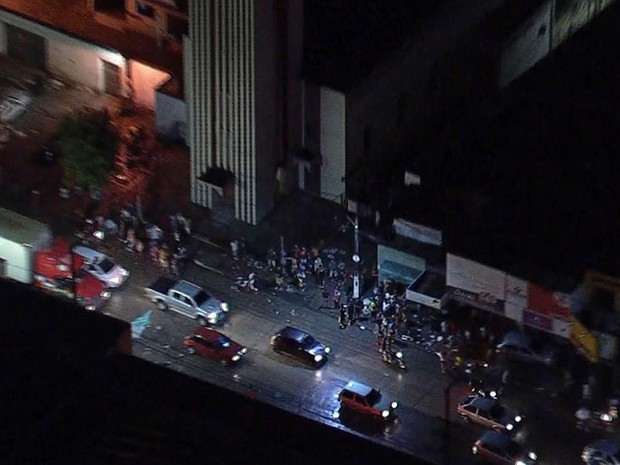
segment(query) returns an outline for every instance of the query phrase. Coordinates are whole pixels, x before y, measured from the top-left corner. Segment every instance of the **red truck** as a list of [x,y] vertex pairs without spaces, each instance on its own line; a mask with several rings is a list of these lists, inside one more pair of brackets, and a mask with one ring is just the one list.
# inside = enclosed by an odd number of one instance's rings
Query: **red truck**
[[49,292],[56,293],[77,301],[88,310],[97,310],[109,299],[110,293],[105,284],[83,269],[83,259],[72,253],[69,243],[62,239],[53,239],[49,227],[37,221],[8,210],[0,208],[0,277],[12,279],[35,286]]

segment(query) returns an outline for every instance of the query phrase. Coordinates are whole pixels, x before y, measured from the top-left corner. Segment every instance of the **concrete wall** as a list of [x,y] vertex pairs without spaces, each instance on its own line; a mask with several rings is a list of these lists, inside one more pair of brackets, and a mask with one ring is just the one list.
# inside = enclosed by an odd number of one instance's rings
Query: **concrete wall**
[[501,59],[499,83],[500,87],[504,87],[532,67],[540,60],[550,52],[552,44],[552,29],[553,5],[555,0],[551,0],[542,5],[518,30],[507,42],[503,47]]
[[1,21],[0,22],[0,53],[2,54],[6,54],[7,52],[7,39],[6,34],[7,34],[5,22]]
[[156,92],[156,110],[155,112],[157,133],[171,140],[188,140],[187,127],[187,106],[185,101],[160,92]]
[[[471,86],[471,73],[462,71],[453,72],[451,68],[455,58],[447,55],[462,46],[463,38],[474,29],[484,16],[501,4],[501,0],[458,0],[442,8],[420,28],[419,38],[411,42],[381,63],[362,84],[347,95],[347,171],[358,161],[364,152],[364,131],[369,130],[373,144],[366,155],[380,166],[386,162],[385,156],[392,152],[399,151],[410,143],[412,129],[428,122],[430,116],[445,107],[445,102],[466,96]],[[432,74],[437,74],[438,70],[443,70],[445,79],[440,79],[434,89],[430,82]],[[404,118],[398,118],[399,106],[404,107]]]
[[345,191],[345,184],[344,180],[346,165],[346,98],[343,93],[326,88],[320,88],[320,113],[321,117],[320,132],[320,150],[322,154],[320,192],[321,197],[341,204]]
[[[254,84],[253,91],[255,102],[254,110],[255,114],[254,126],[255,136],[255,155],[252,161],[255,165],[255,179],[251,181],[255,186],[256,221],[268,213],[273,207],[274,197],[276,190],[276,164],[282,153],[280,123],[277,105],[278,97],[278,80],[276,66],[276,46],[274,8],[273,0],[257,0],[254,9],[254,28],[255,34],[253,47],[255,72],[253,72]],[[243,178],[240,183],[246,182]]]

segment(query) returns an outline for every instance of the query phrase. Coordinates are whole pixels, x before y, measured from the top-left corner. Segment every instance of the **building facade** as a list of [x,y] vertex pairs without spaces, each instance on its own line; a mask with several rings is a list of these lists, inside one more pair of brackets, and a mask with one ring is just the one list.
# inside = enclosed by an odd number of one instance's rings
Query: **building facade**
[[190,2],[190,28],[184,43],[184,69],[185,91],[189,117],[189,143],[191,154],[191,198],[196,204],[211,208],[219,222],[226,223],[234,218],[255,225],[273,208],[277,194],[287,184],[288,156],[298,143],[300,97],[298,72],[300,64],[303,16],[302,1],[266,0],[205,0]]

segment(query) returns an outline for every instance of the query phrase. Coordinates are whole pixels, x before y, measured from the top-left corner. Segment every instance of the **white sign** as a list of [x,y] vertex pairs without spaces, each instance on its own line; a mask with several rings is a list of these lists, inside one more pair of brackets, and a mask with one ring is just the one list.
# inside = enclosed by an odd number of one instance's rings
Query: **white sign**
[[401,218],[396,218],[393,222],[394,231],[401,236],[410,238],[428,244],[440,246],[442,243],[442,232],[433,228],[408,221]]
[[483,265],[468,259],[451,254],[447,254],[447,261],[446,265],[447,269],[446,284],[455,288],[465,290],[478,295],[488,295],[500,300],[505,300],[506,294],[506,273],[491,267]]
[[522,308],[527,308],[528,286],[528,282],[526,281],[507,274],[506,277],[506,303],[510,303],[521,307]]
[[519,325],[522,321],[524,307],[519,304],[516,304],[507,300],[504,306],[504,316],[519,323]]
[[406,300],[417,303],[436,309],[441,309],[442,299],[435,298],[407,289],[406,292]]

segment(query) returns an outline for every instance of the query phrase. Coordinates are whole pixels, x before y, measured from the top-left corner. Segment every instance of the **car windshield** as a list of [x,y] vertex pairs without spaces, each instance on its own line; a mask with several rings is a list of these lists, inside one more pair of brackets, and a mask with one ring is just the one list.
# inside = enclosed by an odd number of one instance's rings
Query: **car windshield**
[[221,334],[215,342],[215,345],[219,348],[227,348],[231,346],[232,341],[227,337]]
[[194,297],[197,306],[200,306],[208,300],[210,299],[210,297],[204,290],[200,290]]
[[381,400],[381,396],[380,392],[375,389],[372,389],[368,395],[366,396],[367,402],[371,405],[376,405]]
[[106,257],[103,257],[98,263],[98,265],[104,273],[108,273],[114,268],[115,264],[112,260]]
[[311,335],[307,334],[302,340],[301,343],[304,348],[309,348],[313,347],[316,343],[316,341]]

